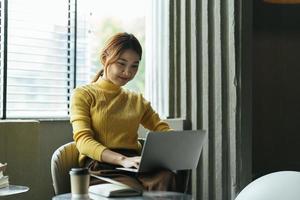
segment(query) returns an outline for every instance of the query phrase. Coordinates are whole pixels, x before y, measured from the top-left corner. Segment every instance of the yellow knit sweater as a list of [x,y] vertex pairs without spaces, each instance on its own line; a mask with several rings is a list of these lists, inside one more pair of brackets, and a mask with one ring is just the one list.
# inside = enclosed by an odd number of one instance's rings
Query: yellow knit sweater
[[80,167],[84,162],[84,158],[87,156],[95,160],[101,161],[102,152],[107,148],[112,149],[131,149],[139,151],[141,150],[141,146],[138,141],[138,128],[141,123],[146,129],[157,131],[167,131],[171,129],[168,124],[160,119],[158,115],[152,108],[149,102],[145,100],[141,94],[134,93],[115,85],[108,81],[101,79],[100,81],[76,88],[73,92],[71,100],[70,115],[70,119],[73,129],[73,137],[80,153],[79,160]]

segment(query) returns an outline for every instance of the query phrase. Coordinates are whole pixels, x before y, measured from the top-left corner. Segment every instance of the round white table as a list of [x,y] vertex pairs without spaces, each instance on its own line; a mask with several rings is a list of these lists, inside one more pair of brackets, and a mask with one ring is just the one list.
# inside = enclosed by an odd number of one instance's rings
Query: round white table
[[[144,191],[143,196],[129,197],[123,197],[111,198],[101,197],[97,198],[99,199],[108,200],[106,199],[113,200],[150,200],[148,199],[155,200],[193,200],[192,195],[188,195],[188,194],[174,192],[162,191],[153,191],[149,192],[145,192]],[[71,193],[66,193],[68,194],[64,194],[58,195],[52,198],[52,200],[72,200]],[[82,200],[90,200],[88,199],[79,199]]]
[[25,186],[14,185],[10,185],[7,187],[1,188],[0,191],[0,196],[5,196],[17,194],[21,193],[26,192],[29,190],[29,187]]

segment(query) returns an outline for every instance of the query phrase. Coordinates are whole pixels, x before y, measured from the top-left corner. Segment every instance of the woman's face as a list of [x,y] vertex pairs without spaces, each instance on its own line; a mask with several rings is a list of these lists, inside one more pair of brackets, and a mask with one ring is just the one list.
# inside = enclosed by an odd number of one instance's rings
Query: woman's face
[[106,66],[106,70],[104,70],[104,79],[108,80],[114,84],[119,86],[123,86],[126,84],[135,77],[136,74],[138,69],[140,57],[139,56],[136,52],[130,49],[124,51],[116,62]]

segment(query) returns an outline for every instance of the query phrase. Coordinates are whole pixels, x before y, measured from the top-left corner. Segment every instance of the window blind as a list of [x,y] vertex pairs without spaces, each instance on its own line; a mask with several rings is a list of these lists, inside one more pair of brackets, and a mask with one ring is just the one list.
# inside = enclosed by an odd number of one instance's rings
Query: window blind
[[41,1],[35,0],[29,0],[25,1],[19,0],[10,0],[8,3],[8,21],[7,44],[7,97],[6,114],[7,118],[43,118],[64,117],[68,117],[68,103],[71,90],[73,86],[73,75],[74,53],[72,50],[74,43],[74,37],[72,23],[71,23],[74,12],[70,1],[52,0],[45,0]]

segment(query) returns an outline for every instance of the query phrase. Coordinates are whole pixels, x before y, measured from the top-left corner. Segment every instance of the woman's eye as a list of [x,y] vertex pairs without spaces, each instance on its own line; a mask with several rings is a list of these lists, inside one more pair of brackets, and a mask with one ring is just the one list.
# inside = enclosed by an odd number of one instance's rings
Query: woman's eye
[[125,66],[125,63],[118,62],[119,65],[124,66]]
[[139,65],[132,65],[133,68],[138,68]]

